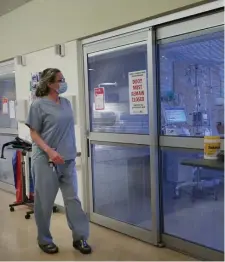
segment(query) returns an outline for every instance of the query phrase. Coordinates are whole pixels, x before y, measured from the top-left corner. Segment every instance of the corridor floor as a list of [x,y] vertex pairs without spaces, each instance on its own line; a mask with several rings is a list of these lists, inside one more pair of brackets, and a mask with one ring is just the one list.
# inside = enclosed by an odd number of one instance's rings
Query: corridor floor
[[55,241],[60,246],[60,253],[56,255],[46,255],[38,249],[36,242],[36,231],[33,217],[29,220],[25,220],[24,216],[26,208],[24,207],[17,208],[15,212],[11,213],[8,208],[8,204],[12,203],[15,200],[13,195],[0,190],[0,197],[1,201],[0,208],[0,261],[51,261],[49,260],[56,261],[76,261],[80,260],[91,261],[132,261],[191,261],[193,259],[184,255],[165,248],[161,249],[115,232],[93,224],[91,224],[91,232],[90,241],[89,241],[93,248],[93,254],[86,256],[80,254],[71,247],[71,236],[70,231],[67,226],[66,220],[64,214],[57,213],[52,216],[52,231]]

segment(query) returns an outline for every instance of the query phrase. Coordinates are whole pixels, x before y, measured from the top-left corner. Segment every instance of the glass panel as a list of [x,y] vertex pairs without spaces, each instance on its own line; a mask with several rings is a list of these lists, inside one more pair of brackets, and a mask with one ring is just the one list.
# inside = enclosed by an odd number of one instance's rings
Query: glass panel
[[169,149],[165,148],[161,151],[162,159],[162,173],[163,195],[164,227],[164,232],[171,235],[211,248],[221,251],[224,251],[224,175],[222,171],[212,170],[181,165],[181,161],[184,159],[194,159],[203,157],[203,153],[200,151],[195,151],[180,149]]
[[[129,82],[129,73],[143,70],[147,70],[147,44],[141,44],[132,47],[128,47],[121,50],[117,50],[102,54],[91,56],[88,57],[88,66],[89,90],[91,131],[98,132],[124,133],[139,134],[149,134],[148,106],[147,91],[144,94],[141,99],[137,104],[141,105],[145,104],[146,106],[142,113],[137,111],[133,112],[130,108],[132,106],[131,102],[133,98],[130,99]],[[146,77],[144,77],[143,84],[147,90],[147,84]],[[100,92],[98,94],[98,104],[96,91]],[[97,90],[98,87],[102,88]]]
[[135,147],[129,146],[129,147],[96,145],[92,145],[92,162],[93,184],[94,208],[94,212],[101,215],[140,227],[147,229],[151,229],[150,185],[150,151],[148,147]]
[[10,128],[17,129],[17,122],[14,115],[12,114],[10,118],[10,110],[9,105],[10,101],[14,101],[15,104],[16,97],[15,78],[15,74],[13,73],[1,74],[1,70],[0,72],[0,128]]
[[169,43],[162,43],[158,45],[160,65],[160,87],[161,109],[161,135],[187,136],[224,135],[224,31],[207,34]]
[[[12,163],[13,154],[15,153],[15,150],[9,150],[5,149],[4,155],[6,159],[1,159],[0,157],[0,182],[3,182],[12,185],[14,185],[14,175]],[[0,148],[2,148],[2,145],[5,143],[12,141],[15,137],[13,136],[2,136],[4,135],[0,136]]]

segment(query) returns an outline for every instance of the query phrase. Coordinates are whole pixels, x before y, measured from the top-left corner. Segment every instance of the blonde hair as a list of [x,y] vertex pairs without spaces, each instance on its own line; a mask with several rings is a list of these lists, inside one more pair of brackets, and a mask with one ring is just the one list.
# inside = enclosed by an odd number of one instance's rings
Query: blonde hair
[[58,69],[56,68],[46,68],[42,73],[38,84],[37,85],[36,90],[36,94],[35,92],[36,97],[43,97],[48,95],[50,90],[48,84],[50,83],[54,83],[56,78],[57,73],[58,73],[62,72]]

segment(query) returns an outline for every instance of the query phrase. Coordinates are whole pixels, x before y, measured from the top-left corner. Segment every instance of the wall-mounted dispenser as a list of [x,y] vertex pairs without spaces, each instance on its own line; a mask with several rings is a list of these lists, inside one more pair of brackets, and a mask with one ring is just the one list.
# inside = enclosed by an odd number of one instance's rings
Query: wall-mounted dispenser
[[17,121],[21,123],[25,123],[27,119],[28,115],[29,108],[29,104],[28,100],[24,100],[26,99],[22,100],[17,100],[16,107],[16,117]]
[[16,63],[19,65],[26,66],[26,61],[25,56],[17,56],[16,59]]
[[55,47],[55,51],[56,55],[58,55],[62,57],[66,56],[65,55],[65,44],[56,44]]

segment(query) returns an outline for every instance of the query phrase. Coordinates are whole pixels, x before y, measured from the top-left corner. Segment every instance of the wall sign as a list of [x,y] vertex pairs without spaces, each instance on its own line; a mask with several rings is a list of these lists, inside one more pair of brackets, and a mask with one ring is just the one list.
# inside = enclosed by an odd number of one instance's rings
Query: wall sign
[[99,88],[95,88],[94,91],[94,96],[95,110],[104,110],[105,108],[105,92],[104,87],[97,87]]
[[146,81],[147,83],[146,74],[146,70],[142,70],[144,71],[140,71],[130,72],[128,73],[129,83],[129,94],[130,114],[132,115],[136,115],[140,114],[140,115],[144,114],[148,114],[147,101],[147,94]]
[[31,104],[36,98],[35,94],[36,92],[37,85],[40,79],[41,73],[42,72],[37,72],[39,73],[32,73],[31,75],[30,88],[29,103]]
[[11,119],[15,119],[16,118],[15,107],[15,101],[11,100],[10,102],[9,100],[9,115]]
[[2,100],[2,114],[8,114],[8,101],[9,103],[8,98],[4,97],[3,97]]

